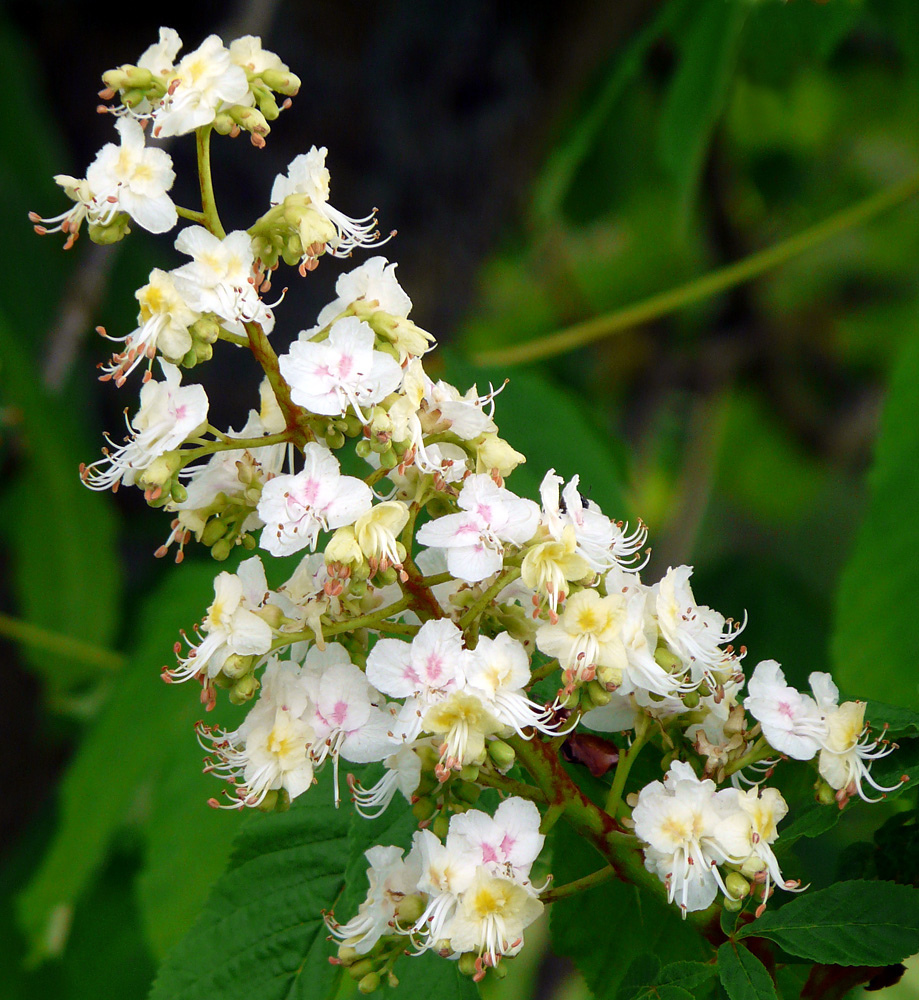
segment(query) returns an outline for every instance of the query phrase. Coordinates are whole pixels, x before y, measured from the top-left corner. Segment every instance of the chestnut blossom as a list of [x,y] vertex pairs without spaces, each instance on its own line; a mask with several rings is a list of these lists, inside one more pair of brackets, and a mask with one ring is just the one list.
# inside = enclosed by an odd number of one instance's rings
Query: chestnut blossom
[[201,313],[214,313],[228,332],[245,335],[244,323],[257,322],[267,335],[274,327],[274,313],[260,299],[256,290],[253,253],[249,235],[244,231],[234,231],[221,239],[200,226],[189,226],[180,232],[175,242],[176,249],[192,257],[193,261],[174,269],[171,273],[177,289],[191,308]]
[[315,442],[310,442],[303,448],[304,468],[295,475],[279,475],[265,484],[257,507],[258,515],[265,524],[260,541],[261,547],[276,556],[288,555],[306,548],[314,549],[320,532],[351,524],[372,506],[372,490],[357,478],[341,475],[338,461],[328,449]]
[[327,339],[317,342],[302,339],[292,343],[289,352],[279,358],[281,373],[290,385],[292,400],[314,413],[335,416],[344,415],[350,406],[363,424],[369,421],[361,408],[375,405],[398,388],[402,380],[402,369],[392,356],[374,349],[375,335],[368,324],[353,316],[339,319],[332,325]]
[[784,674],[779,664],[772,659],[758,664],[748,682],[748,694],[744,701],[745,709],[761,724],[763,733],[770,746],[779,752],[797,760],[810,760],[818,753],[828,736],[826,713],[813,698],[798,691],[786,683]]
[[487,475],[473,475],[466,479],[457,501],[463,512],[444,516],[426,523],[417,531],[416,538],[420,543],[446,549],[448,570],[457,578],[471,583],[483,580],[502,569],[506,543],[522,545],[532,537],[538,525],[539,513],[537,505],[498,486]]
[[208,397],[201,385],[180,386],[181,376],[179,369],[161,359],[162,381],[148,381],[141,388],[139,409],[128,424],[131,435],[124,445],[118,447],[107,437],[114,450],[104,449],[104,458],[88,466],[81,466],[80,474],[85,485],[94,490],[117,489],[120,484],[132,485],[139,479],[155,490],[175,473],[177,467],[158,461],[205,427],[208,410]]
[[214,121],[218,110],[230,106],[252,104],[246,72],[235,63],[218,35],[209,35],[198,48],[186,54],[168,75],[166,95],[152,113],[154,123],[153,134],[158,138],[185,134]]
[[[334,233],[327,241],[327,249],[333,256],[348,256],[356,248],[371,245],[379,241],[379,234],[376,229],[376,215],[375,211],[360,219],[350,218],[329,204],[330,184],[330,174],[325,164],[327,148],[312,146],[308,153],[296,156],[289,166],[286,175],[278,175],[273,183],[270,199],[272,205],[279,205],[287,199],[298,196],[305,198],[309,206]],[[308,239],[304,244],[305,248],[313,241]]]
[[546,837],[539,832],[540,814],[533,803],[518,797],[511,797],[500,803],[493,817],[475,808],[451,818],[447,842],[448,849],[479,866],[484,866],[493,875],[513,880],[535,895],[530,879],[530,871],[543,846]]
[[270,651],[274,633],[267,621],[256,612],[265,605],[269,594],[263,566],[259,557],[255,556],[241,563],[236,574],[220,572],[214,582],[215,596],[198,631],[201,638],[199,643],[191,645],[186,656],[179,659],[178,667],[165,675],[172,681],[183,681],[193,678],[213,678],[220,672],[229,656],[262,656]]

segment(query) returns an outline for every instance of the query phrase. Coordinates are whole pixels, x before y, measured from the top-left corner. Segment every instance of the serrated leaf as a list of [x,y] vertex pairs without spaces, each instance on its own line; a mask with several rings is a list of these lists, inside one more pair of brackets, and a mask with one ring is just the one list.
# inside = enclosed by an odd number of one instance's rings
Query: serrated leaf
[[[552,904],[550,912],[550,934],[555,951],[573,960],[598,1000],[614,1000],[629,963],[636,954],[665,948],[667,956],[675,960],[696,960],[705,957],[705,947],[694,927],[681,919],[677,908],[664,907],[654,899],[642,895],[636,887],[619,881],[613,881]],[[552,868],[555,884],[564,884],[597,869],[597,853],[567,827],[560,824],[556,829]]]
[[894,964],[919,951],[919,889],[890,882],[872,881],[849,881],[797,897],[776,911],[769,911],[739,932],[738,938],[756,936],[769,938],[790,954],[824,964],[876,966]]
[[161,682],[159,667],[170,658],[179,629],[199,617],[211,598],[215,571],[211,563],[187,563],[171,574],[137,613],[140,632],[138,644],[102,712],[82,742],[63,779],[60,792],[59,827],[45,859],[19,900],[19,917],[30,941],[33,960],[59,953],[65,944],[67,927],[74,904],[103,859],[112,834],[123,822],[140,789],[174,746],[186,740],[193,747],[193,723],[202,713],[196,690],[171,687]]
[[763,963],[745,947],[731,942],[726,942],[718,948],[718,970],[721,983],[731,1000],[778,1000],[774,984]]
[[232,842],[239,830],[239,815],[233,812],[208,808],[207,801],[219,788],[213,776],[203,774],[197,749],[186,739],[179,745],[153,791],[150,813],[144,825],[146,844],[143,868],[137,880],[137,896],[147,940],[155,957],[160,960],[191,926],[204,904],[213,884],[226,868]]
[[[617,458],[610,444],[610,436],[594,424],[580,401],[538,371],[516,369],[496,402],[499,434],[528,459],[509,476],[508,488],[520,495],[539,500],[539,484],[550,467],[567,479],[579,472],[581,493],[598,503],[607,515],[616,519],[627,516],[620,477],[617,473]],[[462,390],[475,382],[481,389],[490,382],[496,386],[503,384],[506,374],[495,369],[474,366],[453,355],[447,355],[448,378]],[[539,412],[549,415],[534,426],[534,409],[538,400]]]
[[646,990],[650,984],[655,983],[661,967],[660,960],[654,955],[650,953],[643,953],[636,956],[629,965],[617,990],[615,1000],[630,1000]]
[[727,4],[722,0],[703,0],[695,9],[689,27],[681,33],[680,59],[661,112],[658,145],[661,161],[676,180],[680,201],[685,204],[690,198],[698,180],[715,126],[724,108],[745,20],[749,9],[746,4],[734,3]]
[[288,812],[254,816],[240,829],[228,870],[215,885],[205,907],[192,929],[172,950],[160,970],[150,996],[151,1000],[253,1000],[322,1000],[334,994],[340,972],[327,961],[331,952],[321,911],[331,907],[342,888],[347,860],[348,809],[335,809],[328,780],[324,780],[297,801]]
[[884,704],[870,699],[866,705],[865,720],[870,724],[875,737],[887,736],[892,737],[903,735],[919,736],[919,713],[908,709]]
[[657,978],[657,983],[661,985],[674,985],[692,991],[703,984],[716,975],[717,970],[715,965],[699,962],[674,962],[664,967],[660,972]]
[[919,521],[914,515],[914,499],[919,493],[919,376],[919,337],[906,344],[892,379],[875,450],[874,465],[869,478],[870,496],[865,516],[857,534],[853,552],[842,575],[837,597],[832,648],[835,677],[840,687],[862,697],[875,697],[914,709],[919,707],[919,691],[911,647],[903,638],[911,634],[916,610],[907,596],[919,592]]

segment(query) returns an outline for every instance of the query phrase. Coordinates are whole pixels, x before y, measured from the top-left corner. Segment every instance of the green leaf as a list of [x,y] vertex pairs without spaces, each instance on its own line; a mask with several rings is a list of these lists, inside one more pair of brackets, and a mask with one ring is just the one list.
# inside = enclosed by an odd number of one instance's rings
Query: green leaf
[[801,837],[812,838],[820,836],[835,826],[841,815],[841,810],[835,805],[822,805],[815,802],[811,802],[794,815],[794,819],[781,830],[779,836],[779,843],[783,848]]
[[695,962],[675,962],[663,967],[657,978],[657,984],[678,986],[690,991],[693,991],[704,984],[715,975],[717,970],[715,965],[709,963]]
[[746,948],[731,942],[726,942],[718,948],[718,969],[721,982],[730,1000],[776,1000],[777,996],[774,983],[762,962]]
[[[871,770],[872,777],[878,784],[893,789],[885,793],[885,798],[893,798],[910,788],[914,788],[919,779],[919,739],[907,739],[898,741],[897,749],[887,756],[875,762]],[[875,796],[881,793],[873,792],[866,784],[865,789],[867,793]],[[905,782],[901,782],[904,776],[909,779]]]
[[739,932],[738,937],[756,936],[769,938],[790,954],[824,964],[875,966],[893,964],[919,951],[919,889],[890,882],[848,881],[813,893],[809,892],[787,903],[779,910],[767,912]]
[[632,81],[641,73],[647,53],[653,45],[672,24],[685,6],[685,0],[671,0],[663,6],[653,21],[631,40],[622,52],[617,54],[609,75],[588,106],[576,117],[568,132],[551,152],[534,187],[533,196],[533,214],[545,225],[559,214],[579,168],[597,141],[604,129],[610,127],[610,118],[621,96]]
[[[521,495],[538,500],[540,483],[548,470],[554,468],[567,479],[579,472],[581,493],[596,501],[608,516],[619,518],[625,516],[626,505],[617,468],[618,462],[610,442],[610,435],[592,422],[582,403],[539,371],[517,369],[496,401],[496,417],[500,435],[528,459],[509,476],[508,488]],[[495,369],[474,366],[454,355],[447,355],[447,377],[462,390],[476,382],[481,390],[490,382],[497,387],[503,384],[506,375]],[[536,424],[533,417],[536,412],[547,415]]]
[[919,708],[919,689],[909,636],[914,626],[915,608],[909,596],[919,592],[919,519],[915,518],[914,499],[919,493],[919,375],[919,337],[907,343],[895,371],[884,410],[870,478],[870,495],[867,510],[839,587],[832,644],[835,677],[840,686],[862,697],[877,698],[913,709]]
[[331,952],[321,911],[332,906],[343,885],[347,854],[348,809],[334,809],[329,780],[323,780],[295,803],[289,812],[253,816],[240,831],[228,871],[218,880],[203,911],[190,932],[173,948],[160,970],[150,1000],[301,1000],[322,1000],[335,994],[340,972],[327,961]]
[[480,994],[476,984],[459,973],[456,962],[443,959],[431,952],[418,957],[407,956],[399,959],[394,970],[400,984],[394,989],[387,989],[380,994],[382,1000],[393,998],[399,1000],[478,1000]]
[[893,737],[902,735],[919,736],[919,713],[908,709],[887,705],[873,700],[869,700],[866,707],[865,718],[870,725],[876,738],[883,736]]
[[661,968],[660,960],[654,955],[650,953],[643,953],[636,956],[629,965],[617,990],[615,1000],[629,1000],[646,991],[651,984],[655,983]]
[[170,658],[179,629],[200,616],[212,596],[215,571],[211,563],[187,563],[167,577],[165,582],[136,614],[140,635],[136,648],[102,712],[82,742],[62,781],[59,804],[59,828],[43,863],[19,900],[20,919],[30,939],[32,959],[58,954],[65,945],[69,914],[96,869],[101,865],[113,832],[119,828],[152,774],[172,748],[184,742],[189,748],[188,767],[197,767],[192,725],[202,712],[196,689],[166,686],[160,678],[160,666]]
[[[77,471],[80,458],[88,452],[76,432],[77,424],[60,399],[47,393],[35,375],[34,362],[22,345],[29,342],[25,330],[15,330],[0,316],[0,381],[6,401],[21,409],[28,446],[23,472],[3,500],[3,534],[13,557],[13,579],[20,615],[27,621],[58,633],[104,647],[114,639],[121,582],[115,542],[116,525],[109,499],[94,494],[81,484]],[[26,649],[26,660],[45,680],[57,696],[98,673],[99,668],[63,655]]]
[[144,825],[146,847],[143,869],[137,881],[137,895],[147,939],[155,956],[160,960],[191,926],[204,904],[213,884],[226,868],[232,842],[239,829],[239,815],[233,812],[208,808],[207,801],[218,789],[214,776],[202,774],[199,752],[186,737],[181,742],[153,791],[151,811]]
[[676,180],[680,202],[686,204],[690,199],[697,183],[715,126],[724,108],[748,9],[747,4],[727,3],[722,0],[704,0],[697,6],[688,29],[682,33],[680,59],[661,112],[658,142],[661,161]]
[[[613,881],[551,904],[550,933],[555,952],[573,960],[598,1000],[614,1000],[634,955],[659,950],[673,960],[697,960],[705,957],[705,945],[693,926],[682,920],[676,907],[663,906],[654,899],[642,895],[636,887],[620,881]],[[597,869],[598,855],[565,824],[556,827],[552,869],[556,884],[564,884]]]

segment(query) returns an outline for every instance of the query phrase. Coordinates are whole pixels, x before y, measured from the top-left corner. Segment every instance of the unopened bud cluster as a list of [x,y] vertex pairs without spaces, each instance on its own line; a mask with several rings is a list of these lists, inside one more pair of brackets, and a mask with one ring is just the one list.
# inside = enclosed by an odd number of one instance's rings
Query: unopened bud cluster
[[[177,63],[180,40],[166,28],[138,61],[103,75],[121,145],[104,147],[82,180],[57,178],[75,206],[57,219],[38,220],[41,233],[61,229],[71,245],[84,221],[99,243],[125,236],[131,222],[161,233],[187,219],[174,244],[188,260],[171,270],[154,269],[138,294],[137,328],[122,336],[101,377],[121,387],[139,368],[140,401],[121,444],[109,439],[102,458],[80,471],[90,489],[136,486],[172,519],[159,555],[199,542],[220,562],[241,548],[253,554],[214,580],[214,599],[194,633],[184,634],[166,681],[196,681],[209,711],[223,689],[231,703],[252,705],[236,730],[198,723],[208,771],[229,783],[223,808],[287,809],[331,760],[337,805],[342,764],[377,764],[377,780],[347,778],[347,790],[359,814],[373,817],[403,799],[420,827],[409,850],[384,844],[367,851],[369,891],[357,914],[343,924],[326,915],[341,961],[366,993],[393,976],[398,956],[432,949],[478,980],[521,949],[525,929],[544,908],[530,874],[555,813],[537,808],[554,800],[577,829],[577,813],[556,769],[543,772],[532,762],[534,746],[557,757],[577,728],[620,735],[620,758],[656,747],[665,775],[637,790],[611,786],[607,820],[639,837],[645,864],[684,913],[711,905],[763,907],[774,888],[797,889],[782,873],[773,850],[788,804],[765,780],[782,758],[817,761],[820,784],[839,804],[882,788],[870,775],[870,761],[892,749],[869,738],[862,703],[840,701],[829,674],[811,675],[812,698],[788,686],[777,662],[761,662],[746,682],[738,623],[695,601],[688,566],[671,567],[653,586],[641,581],[647,530],[614,520],[551,469],[544,472],[539,503],[512,493],[504,481],[525,458],[498,435],[495,390],[461,389],[429,375],[423,360],[435,339],[409,319],[412,304],[387,260],[376,255],[337,277],[335,297],[279,356],[268,341],[277,317],[266,297],[281,263],[310,273],[324,253],[343,257],[377,240],[374,213],[353,219],[332,206],[325,149],[312,148],[275,179],[267,205],[249,229],[224,233],[209,197],[209,135],[247,130],[257,146],[299,81],[251,36],[226,46],[214,35]],[[213,428],[204,387],[183,382],[184,372],[238,346],[250,350],[265,372],[247,419],[239,430]],[[170,156],[146,141],[196,132],[204,202],[200,210],[176,207],[168,194],[174,178]],[[299,565],[281,586],[269,587],[263,559],[298,554]],[[505,796],[492,816],[478,808],[484,787]]]

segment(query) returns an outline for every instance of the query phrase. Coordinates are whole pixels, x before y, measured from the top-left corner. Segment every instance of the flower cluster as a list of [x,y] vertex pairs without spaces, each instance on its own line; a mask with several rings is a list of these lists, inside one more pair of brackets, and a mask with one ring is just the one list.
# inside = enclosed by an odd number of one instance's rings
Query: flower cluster
[[[478,981],[503,958],[517,954],[524,943],[523,931],[540,915],[544,907],[530,878],[531,868],[542,848],[545,837],[539,833],[540,814],[534,804],[519,798],[507,798],[491,816],[475,809],[452,818],[444,842],[428,830],[417,831],[407,856],[399,847],[375,847],[367,851],[369,891],[356,916],[343,925],[327,917],[332,934],[342,942],[338,958],[348,964],[363,959],[360,969],[366,975],[377,975],[393,953],[393,942],[383,936],[396,935],[395,950],[402,950],[406,936],[416,954],[432,948],[444,957],[460,958],[461,969]],[[373,955],[373,966],[365,957]]]
[[[76,205],[62,217],[36,221],[45,233],[54,222],[72,244],[83,221],[98,242],[123,237],[131,220],[156,233],[187,219],[174,244],[190,260],[170,270],[155,269],[138,293],[138,321],[102,372],[119,389],[144,364],[139,408],[127,423],[127,438],[80,472],[90,489],[139,486],[149,504],[170,512],[170,532],[158,555],[199,543],[218,561],[260,549],[214,579],[214,600],[163,676],[168,682],[197,681],[208,712],[223,689],[232,703],[253,705],[235,730],[198,723],[207,771],[230,783],[223,808],[284,809],[309,790],[329,760],[339,805],[341,762],[366,768],[346,779],[357,813],[377,816],[401,793],[419,824],[411,845],[379,845],[367,850],[369,893],[356,916],[342,924],[327,917],[342,963],[371,990],[402,953],[434,950],[477,980],[519,951],[525,930],[560,889],[535,888],[529,877],[548,831],[561,816],[608,857],[609,869],[655,890],[687,912],[713,905],[762,911],[774,888],[799,889],[780,872],[773,847],[788,806],[778,790],[761,786],[783,758],[817,762],[817,798],[844,806],[866,786],[891,792],[870,775],[871,762],[893,748],[870,738],[862,702],[843,702],[827,673],[811,674],[812,698],[787,685],[777,662],[759,663],[743,697],[745,648],[735,645],[744,625],[695,600],[689,566],[670,567],[657,583],[645,583],[647,528],[618,521],[551,469],[543,471],[538,500],[517,495],[505,482],[525,457],[498,435],[496,388],[454,387],[425,359],[435,339],[409,318],[412,304],[386,258],[376,255],[337,277],[334,297],[280,354],[270,344],[276,305],[266,302],[273,270],[287,263],[305,276],[325,253],[343,257],[377,239],[374,215],[351,219],[330,205],[326,149],[311,148],[274,180],[265,212],[246,230],[223,232],[210,190],[210,135],[248,130],[259,145],[280,108],[272,95],[296,93],[297,78],[252,36],[225,45],[215,35],[178,61],[181,40],[167,28],[137,62],[104,74],[122,146],[105,146],[82,179],[58,178]],[[213,428],[204,387],[181,383],[185,372],[209,360],[220,341],[250,351],[265,375],[241,431]],[[202,209],[177,208],[168,196],[174,176],[168,154],[144,141],[196,132]],[[577,763],[578,739],[605,745],[599,776],[616,763],[605,803],[593,802],[558,761],[562,752]],[[642,787],[628,786],[631,764],[646,747],[660,753],[667,776]],[[276,558],[300,557],[279,586]],[[634,831],[626,849],[610,837]]]

